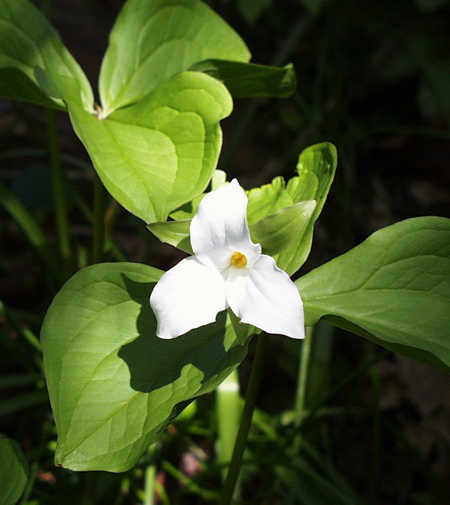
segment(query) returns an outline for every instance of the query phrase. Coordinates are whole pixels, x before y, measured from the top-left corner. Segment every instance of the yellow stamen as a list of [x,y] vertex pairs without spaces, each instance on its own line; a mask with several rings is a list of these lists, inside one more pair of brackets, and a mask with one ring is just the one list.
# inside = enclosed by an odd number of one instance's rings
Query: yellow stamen
[[247,264],[247,259],[245,255],[240,252],[237,251],[232,254],[230,261],[230,264],[239,268],[244,268]]

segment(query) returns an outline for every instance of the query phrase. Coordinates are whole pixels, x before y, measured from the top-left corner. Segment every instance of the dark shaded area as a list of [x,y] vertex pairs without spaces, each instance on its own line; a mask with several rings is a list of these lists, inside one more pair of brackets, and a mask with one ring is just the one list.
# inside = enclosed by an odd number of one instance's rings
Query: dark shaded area
[[[443,0],[410,0],[367,2],[356,0],[323,0],[313,14],[298,0],[274,1],[251,18],[240,0],[212,0],[207,2],[235,28],[249,45],[254,63],[283,65],[294,62],[299,88],[292,98],[281,100],[237,100],[231,117],[223,121],[224,145],[219,166],[248,188],[269,182],[275,176],[293,177],[299,152],[312,143],[331,140],[338,147],[339,163],[334,184],[316,228],[312,253],[301,274],[356,245],[375,230],[405,218],[423,215],[449,215],[450,157],[450,2]],[[314,473],[337,486],[327,472],[331,465],[362,500],[347,502],[383,505],[442,505],[448,500],[450,400],[448,375],[379,348],[354,335],[323,325],[317,334],[306,406],[325,405],[303,428],[306,443],[299,456],[289,451],[296,433],[287,413],[292,407],[297,377],[299,345],[288,338],[270,338],[259,405],[266,415],[264,425],[258,424],[251,439],[244,473],[248,479],[243,503],[291,504],[339,503],[328,495],[327,487],[312,477]],[[182,468],[179,455],[194,455],[201,471],[194,476],[196,483],[209,489],[219,486],[220,472],[214,460],[215,425],[211,395],[199,400],[196,416],[170,427],[155,454],[146,454],[137,470],[120,477],[97,473],[93,476],[54,468],[52,446],[55,436],[50,410],[45,398],[40,359],[28,331],[38,334],[41,321],[57,286],[15,222],[0,206],[0,298],[8,310],[0,312],[0,407],[0,432],[18,439],[29,461],[39,463],[33,498],[43,505],[66,503],[137,503],[136,490],[143,490],[143,472],[150,461],[169,461],[177,468]],[[15,192],[43,228],[50,246],[56,245],[56,224],[52,209],[45,110],[0,99],[0,181]],[[53,0],[52,20],[70,51],[81,64],[95,89],[109,31],[123,0]],[[69,179],[68,196],[72,234],[80,266],[88,262],[92,233],[89,215],[93,198],[93,175],[88,157],[62,112],[58,118],[63,164]],[[108,221],[115,244],[107,244],[106,260],[127,259],[169,269],[184,254],[158,243],[138,220],[108,201]],[[148,384],[146,362],[134,359],[146,353],[146,336],[122,348],[121,355],[130,365],[136,389],[143,390],[168,382],[163,362],[153,361],[162,370],[157,383]],[[189,489],[163,467],[158,478],[176,504],[197,504],[209,502]],[[247,360],[240,369],[244,391],[251,365]],[[149,307],[143,304],[142,332]],[[309,449],[311,445],[320,457],[316,458]],[[126,478],[131,491],[124,491]]]
[[[206,384],[210,381],[221,371],[225,364],[239,363],[246,354],[246,346],[234,345],[231,349],[225,350],[224,336],[226,329],[226,312],[221,312],[217,317],[216,322],[191,331],[179,338],[168,340],[159,339],[155,334],[156,321],[148,300],[155,283],[138,283],[124,276],[124,282],[131,299],[139,303],[141,308],[137,321],[139,335],[134,341],[121,347],[119,355],[127,364],[130,371],[130,383],[132,388],[138,391],[149,393],[171,383],[180,377],[185,366],[192,365],[203,372],[204,376],[201,383]],[[214,355],[214,360],[207,358]],[[220,357],[219,363],[216,357]]]

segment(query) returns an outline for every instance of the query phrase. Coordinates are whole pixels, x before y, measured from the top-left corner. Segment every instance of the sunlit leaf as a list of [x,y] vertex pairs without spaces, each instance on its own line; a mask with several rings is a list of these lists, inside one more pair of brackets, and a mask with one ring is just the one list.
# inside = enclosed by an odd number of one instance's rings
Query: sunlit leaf
[[295,240],[290,247],[283,250],[277,258],[278,265],[288,273],[292,275],[301,267],[308,257],[311,249],[314,225],[322,210],[334,177],[337,164],[337,152],[333,144],[325,142],[308,147],[300,155],[297,170],[299,175],[289,180],[287,190],[294,202],[309,200],[316,200],[316,207],[309,221],[303,229],[299,229]]
[[296,242],[299,230],[302,230],[307,227],[315,210],[316,204],[315,200],[306,200],[280,210],[263,218],[255,223],[250,227],[251,235],[253,241],[262,245],[263,253],[276,256],[275,255],[284,250]]
[[403,221],[378,231],[358,246],[307,274],[296,282],[304,303],[307,325],[314,325],[323,316],[332,323],[366,337],[394,351],[403,353],[436,366],[450,366],[450,219],[436,217],[423,217]]
[[247,47],[235,31],[207,6],[199,0],[127,0],[110,35],[109,46],[103,61],[99,84],[101,100],[105,116],[123,106],[135,103],[174,75],[188,69],[196,62],[213,58],[241,61],[248,61],[250,57]]
[[145,265],[129,263],[99,264],[82,270],[67,282],[54,300],[46,316],[42,331],[42,339],[46,377],[58,433],[58,445],[55,458],[57,463],[74,470],[105,470],[117,472],[131,468],[152,442],[156,440],[167,425],[192,399],[215,388],[245,357],[247,350],[247,339],[238,339],[225,311],[218,315],[217,321],[173,340],[165,340],[155,337],[156,321],[149,303],[149,295],[163,272]]
[[199,194],[205,189],[215,168],[221,145],[222,137],[219,121],[231,113],[232,105],[231,98],[225,86],[218,81],[200,72],[185,72],[172,77],[136,105],[125,108],[101,120],[77,106],[68,105],[74,129],[84,144],[104,185],[115,199],[128,210],[148,223],[165,220],[170,212]]

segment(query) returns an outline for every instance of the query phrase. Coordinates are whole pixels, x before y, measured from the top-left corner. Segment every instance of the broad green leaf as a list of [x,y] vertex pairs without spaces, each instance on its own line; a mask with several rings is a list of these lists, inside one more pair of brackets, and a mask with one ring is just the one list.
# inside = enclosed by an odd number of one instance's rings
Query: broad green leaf
[[151,223],[147,227],[160,241],[169,244],[190,254],[194,254],[193,253],[190,241],[190,229],[191,219],[185,219],[181,220],[177,220]]
[[227,60],[206,60],[198,63],[192,66],[191,70],[201,71],[218,79],[225,84],[234,98],[265,97],[274,97],[283,98],[291,96],[295,92],[296,86],[296,78],[294,68],[292,64],[287,65],[284,67],[274,67]]
[[337,152],[333,144],[325,142],[308,147],[300,155],[297,167],[299,175],[288,181],[287,190],[294,202],[309,200],[315,200],[317,204],[309,221],[303,229],[299,230],[294,241],[289,248],[284,249],[277,258],[278,265],[290,275],[294,274],[305,262],[311,250],[314,223],[318,218],[325,202],[334,177],[337,164]]
[[225,86],[218,81],[200,72],[182,72],[160,86],[137,104],[120,110],[105,119],[100,120],[76,105],[69,104],[69,110],[74,129],[84,144],[104,185],[115,199],[128,210],[148,223],[165,220],[170,212],[201,193],[207,185],[216,165],[221,145],[222,136],[219,121],[231,113],[232,105],[231,98]]
[[245,357],[247,350],[247,339],[239,341],[225,312],[220,313],[216,322],[172,340],[163,340],[155,336],[156,322],[149,303],[150,293],[163,272],[145,265],[129,263],[99,264],[81,270],[65,284],[54,300],[46,316],[42,331],[45,372],[58,433],[58,444],[55,457],[56,463],[73,470],[104,470],[116,472],[129,470],[178,413],[194,398],[215,388]]
[[65,108],[62,101],[66,79],[76,81],[78,90],[77,101],[81,102],[86,110],[92,110],[93,104],[93,94],[89,83],[85,75],[77,63],[64,46],[58,34],[48,22],[43,14],[29,0],[0,0],[0,96],[18,100],[22,100],[53,108]]
[[357,247],[314,270],[300,279],[296,283],[303,299],[307,325],[315,325],[320,318],[325,317],[333,324],[344,327],[395,351],[403,353],[436,366],[450,366],[450,220],[438,217],[423,217],[402,221],[376,232]]
[[18,444],[13,440],[6,438],[0,438],[0,505],[15,505],[19,499],[23,492],[27,481],[28,471],[28,466],[24,456]]
[[315,200],[307,200],[282,209],[259,220],[250,227],[251,235],[253,241],[261,244],[264,254],[275,255],[290,246],[297,238],[299,230],[303,230],[308,225],[316,206]]
[[127,0],[110,35],[109,46],[102,64],[99,84],[100,94],[105,117],[118,108],[137,102],[158,86],[176,74],[188,69],[197,62],[208,59],[226,59],[240,61],[248,61],[250,57],[247,47],[235,31],[207,6],[199,0]]

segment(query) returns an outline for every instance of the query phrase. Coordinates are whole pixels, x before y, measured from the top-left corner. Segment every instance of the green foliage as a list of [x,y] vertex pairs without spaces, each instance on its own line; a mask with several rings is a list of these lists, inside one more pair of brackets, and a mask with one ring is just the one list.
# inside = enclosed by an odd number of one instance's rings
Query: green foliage
[[274,255],[291,247],[296,245],[299,231],[307,228],[310,222],[316,206],[315,200],[306,200],[284,208],[277,211],[263,218],[252,225],[251,230],[251,237],[254,242],[262,244],[264,254]]
[[190,229],[191,219],[184,219],[182,220],[175,220],[163,222],[156,222],[148,225],[147,228],[157,237],[163,242],[164,242],[180,249],[190,254],[194,254],[190,242]]
[[66,283],[51,305],[42,328],[42,340],[47,383],[58,432],[58,445],[55,458],[57,463],[74,470],[95,470],[124,471],[132,467],[151,442],[157,438],[167,425],[192,399],[215,388],[245,357],[247,349],[247,338],[239,341],[224,311],[215,322],[174,340],[163,340],[155,337],[156,322],[149,304],[149,294],[163,272],[141,264],[122,263],[117,264],[99,264],[80,271]]
[[300,155],[297,166],[298,176],[289,180],[286,190],[295,202],[310,200],[316,200],[316,205],[309,221],[303,228],[298,230],[295,241],[292,242],[288,248],[282,250],[276,259],[279,266],[290,275],[294,274],[304,263],[308,257],[312,246],[313,227],[321,212],[333,181],[337,164],[337,151],[332,143],[320,143],[307,148]]
[[[321,212],[334,177],[337,161],[336,147],[329,143],[321,143],[305,149],[300,155],[297,167],[299,175],[291,179],[287,185],[282,177],[275,178],[271,183],[248,191],[248,221],[252,239],[262,245],[263,252],[274,256],[279,266],[291,275],[298,270],[307,258],[311,248],[314,224]],[[160,240],[190,253],[189,228],[190,220],[195,213],[201,196],[193,202],[171,214],[175,221],[162,222],[147,226]]]
[[90,154],[97,172],[108,190],[125,208],[146,222],[164,221],[172,210],[196,196],[205,188],[215,167],[220,150],[222,137],[218,121],[231,113],[232,105],[231,98],[227,90],[219,81],[199,72],[184,72],[169,79],[137,104],[123,109],[101,120],[83,110],[80,106],[69,104],[69,110],[74,128]]
[[197,62],[208,59],[226,59],[240,61],[249,61],[250,54],[246,46],[239,36],[223,20],[200,0],[128,0],[122,10],[110,35],[110,43],[103,61],[99,84],[100,94],[105,117],[118,108],[137,102],[153,90],[176,74],[188,69]]
[[447,306],[450,295],[450,219],[436,217],[423,217],[403,221],[378,231],[358,246],[307,274],[296,282],[303,299],[307,325],[315,325],[322,316],[332,323],[366,337],[393,351],[402,353],[436,366],[450,367],[450,313]]
[[206,60],[192,66],[190,70],[195,70],[203,72],[216,78],[224,83],[234,98],[263,97],[272,97],[285,98],[290,96],[295,92],[296,86],[296,77],[293,65],[289,64],[283,67],[276,67],[224,60]]
[[64,108],[62,98],[68,81],[74,81],[77,91],[74,99],[83,104],[85,110],[92,110],[93,104],[93,97],[91,87],[84,73],[65,47],[57,33],[38,9],[29,0],[0,0],[0,96],[31,102],[40,105],[53,108]]
[[5,438],[0,438],[0,505],[15,505],[23,492],[27,481],[28,471],[28,466],[24,456],[18,444],[13,440]]

